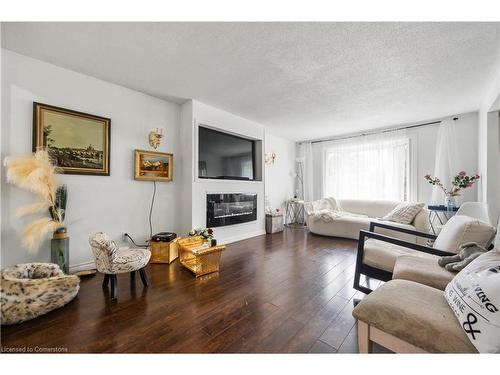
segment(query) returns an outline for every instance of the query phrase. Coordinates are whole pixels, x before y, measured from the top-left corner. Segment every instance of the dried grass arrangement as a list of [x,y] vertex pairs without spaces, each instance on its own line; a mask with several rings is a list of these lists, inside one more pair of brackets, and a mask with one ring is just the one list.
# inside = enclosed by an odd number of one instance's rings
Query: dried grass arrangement
[[13,184],[34,194],[38,197],[38,202],[18,208],[16,212],[17,216],[23,216],[48,210],[50,217],[45,217],[38,219],[25,227],[22,236],[22,245],[32,251],[37,251],[43,238],[46,234],[54,231],[63,226],[67,199],[67,191],[65,185],[57,187],[56,168],[52,163],[46,150],[40,150],[31,155],[21,156],[10,156],[5,159],[4,164],[7,169],[7,182]]

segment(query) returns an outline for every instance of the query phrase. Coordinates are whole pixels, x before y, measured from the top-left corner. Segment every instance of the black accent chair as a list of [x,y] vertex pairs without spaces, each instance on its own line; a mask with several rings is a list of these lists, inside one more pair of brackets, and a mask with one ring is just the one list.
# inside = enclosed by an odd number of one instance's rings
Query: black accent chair
[[428,233],[420,232],[376,222],[370,222],[369,231],[361,230],[359,234],[358,248],[355,272],[354,283],[353,288],[366,294],[372,293],[371,289],[360,284],[360,276],[363,275],[386,282],[392,279],[392,272],[390,272],[367,265],[363,263],[365,239],[371,238],[396,245],[402,246],[413,250],[439,256],[443,256],[456,255],[449,252],[438,250],[432,247],[422,245],[376,233],[374,228],[378,227],[421,237],[431,240],[435,240],[438,236]]

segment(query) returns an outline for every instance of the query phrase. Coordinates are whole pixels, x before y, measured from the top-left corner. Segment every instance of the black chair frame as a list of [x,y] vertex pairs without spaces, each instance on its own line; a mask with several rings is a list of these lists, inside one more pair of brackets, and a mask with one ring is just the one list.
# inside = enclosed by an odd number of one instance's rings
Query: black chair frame
[[[103,289],[107,289],[108,285],[111,284],[111,299],[117,299],[117,274],[104,274],[102,286]],[[145,271],[145,266],[137,271],[139,271],[140,277],[144,287],[148,287],[149,283],[147,275]],[[135,285],[135,281],[136,271],[130,271],[130,277],[131,285]]]
[[353,288],[366,294],[372,293],[372,289],[366,287],[360,284],[360,276],[363,275],[383,281],[388,281],[392,279],[392,272],[385,271],[365,264],[363,262],[365,239],[370,238],[401,246],[417,251],[439,256],[447,256],[455,254],[419,244],[414,243],[391,237],[377,233],[375,233],[375,228],[378,227],[421,237],[427,238],[431,240],[436,240],[437,236],[429,233],[421,232],[393,226],[387,224],[375,222],[370,223],[369,231],[361,230],[359,235],[358,248],[355,271],[354,283]]

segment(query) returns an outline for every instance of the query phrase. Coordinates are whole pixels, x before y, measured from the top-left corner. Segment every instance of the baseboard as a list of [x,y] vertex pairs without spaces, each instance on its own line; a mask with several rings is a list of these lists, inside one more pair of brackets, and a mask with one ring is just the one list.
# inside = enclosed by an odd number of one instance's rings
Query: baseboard
[[239,235],[223,238],[220,239],[221,243],[227,244],[239,241],[258,236],[266,234],[265,229],[253,232],[247,233],[246,233]]
[[74,273],[75,272],[84,270],[95,269],[96,267],[95,262],[93,261],[90,261],[86,262],[73,265],[70,265],[70,273]]

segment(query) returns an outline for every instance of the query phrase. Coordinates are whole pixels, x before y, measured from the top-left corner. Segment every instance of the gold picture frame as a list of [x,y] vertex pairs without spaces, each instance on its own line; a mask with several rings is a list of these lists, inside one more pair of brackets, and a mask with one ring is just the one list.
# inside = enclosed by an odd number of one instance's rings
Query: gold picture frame
[[33,137],[32,148],[34,152],[40,149],[46,149],[54,163],[58,168],[58,172],[66,174],[93,175],[110,176],[110,151],[111,119],[40,103],[33,102]]
[[141,150],[135,149],[135,168],[134,179],[138,180],[166,182],[172,181],[173,173],[173,154],[153,151]]

